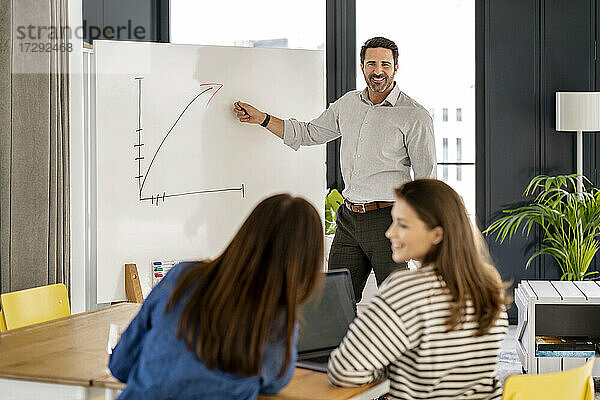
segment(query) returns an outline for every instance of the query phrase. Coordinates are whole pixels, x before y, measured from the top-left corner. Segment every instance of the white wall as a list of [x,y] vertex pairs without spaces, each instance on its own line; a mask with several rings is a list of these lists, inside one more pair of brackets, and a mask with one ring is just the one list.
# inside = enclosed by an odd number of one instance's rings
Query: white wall
[[[72,37],[73,50],[69,55],[70,87],[70,190],[71,197],[70,201],[71,231],[71,308],[72,314],[89,310],[88,302],[87,283],[85,259],[85,165],[83,109],[83,77],[82,73],[83,63],[83,39]],[[69,5],[69,25],[73,30],[82,25],[82,2],[72,1]]]

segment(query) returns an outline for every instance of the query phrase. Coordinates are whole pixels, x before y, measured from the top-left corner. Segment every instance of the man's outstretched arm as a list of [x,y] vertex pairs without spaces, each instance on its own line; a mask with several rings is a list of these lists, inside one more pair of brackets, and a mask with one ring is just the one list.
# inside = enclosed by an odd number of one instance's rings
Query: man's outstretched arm
[[[262,112],[249,104],[238,101],[234,103],[234,111],[240,122],[243,122],[255,124],[260,124],[264,122],[267,117],[267,114]],[[270,114],[268,124],[265,126],[268,130],[283,140],[284,132],[284,121],[271,115]]]
[[298,121],[292,118],[285,120],[280,119],[262,112],[251,105],[240,101],[234,102],[234,111],[240,122],[257,124],[261,124],[276,136],[283,139],[284,143],[296,151],[301,146],[308,146],[322,144],[334,139],[340,136],[337,120],[337,102],[335,102],[318,117],[309,122]]

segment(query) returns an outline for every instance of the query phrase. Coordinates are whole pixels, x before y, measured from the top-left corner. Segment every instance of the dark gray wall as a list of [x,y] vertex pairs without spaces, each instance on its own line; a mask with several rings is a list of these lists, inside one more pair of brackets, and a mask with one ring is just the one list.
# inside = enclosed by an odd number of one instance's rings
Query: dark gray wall
[[[85,28],[85,40],[90,44],[94,39],[107,40],[118,40],[164,42],[169,42],[169,0],[83,0],[83,17]],[[105,32],[104,28],[112,27],[115,32]],[[117,32],[118,26],[127,28]],[[108,33],[108,37],[104,34]]]
[[[356,0],[326,0],[326,86],[327,104],[329,105],[349,91],[356,89]],[[341,138],[328,142],[326,159],[327,167],[327,188],[336,189],[341,193],[344,188],[344,184],[341,173],[340,160],[340,148]]]
[[[476,8],[477,112],[477,219],[482,228],[488,226],[501,210],[522,201],[522,192],[532,177],[539,174],[563,174],[576,172],[575,135],[555,132],[555,91],[587,91],[596,89],[595,54],[596,25],[596,0],[477,0]],[[538,258],[528,270],[523,269],[527,259],[539,246],[538,236],[529,239],[518,237],[501,245],[488,238],[491,253],[504,279],[516,283],[524,279],[558,279],[560,275],[558,267],[552,259],[547,257]],[[584,174],[596,184],[596,156],[598,144],[594,135],[586,135],[584,143]],[[514,307],[508,314],[515,319]]]

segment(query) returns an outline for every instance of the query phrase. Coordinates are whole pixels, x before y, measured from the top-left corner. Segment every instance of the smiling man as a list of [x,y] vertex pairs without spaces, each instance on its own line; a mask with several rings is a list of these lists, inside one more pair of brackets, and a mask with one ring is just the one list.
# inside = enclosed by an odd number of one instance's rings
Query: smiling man
[[301,146],[322,144],[341,136],[341,166],[345,187],[343,192],[344,206],[338,209],[337,220],[337,229],[329,255],[329,269],[348,268],[351,274],[356,300],[360,301],[369,272],[374,271],[378,285],[395,269],[407,267],[406,263],[396,264],[392,259],[392,250],[384,234],[391,222],[390,210],[394,200],[394,188],[411,179],[411,167],[415,178],[435,178],[437,165],[432,120],[427,111],[419,104],[400,90],[394,79],[398,66],[398,48],[394,42],[381,36],[366,40],[360,51],[361,67],[367,86],[363,91],[350,91],[333,103],[317,118],[309,122],[303,122],[293,119],[283,120],[260,111],[248,103],[234,102],[234,111],[241,122],[259,124],[282,139],[285,144],[296,150]]

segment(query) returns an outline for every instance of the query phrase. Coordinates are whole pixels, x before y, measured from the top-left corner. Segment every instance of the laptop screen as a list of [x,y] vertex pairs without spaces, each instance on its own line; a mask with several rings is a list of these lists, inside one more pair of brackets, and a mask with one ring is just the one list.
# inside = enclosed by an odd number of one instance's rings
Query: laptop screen
[[349,272],[345,270],[337,270],[327,272],[322,293],[314,295],[305,305],[303,309],[304,324],[301,329],[298,347],[298,354],[331,349],[338,346],[347,332],[350,323],[356,315],[354,297]]

